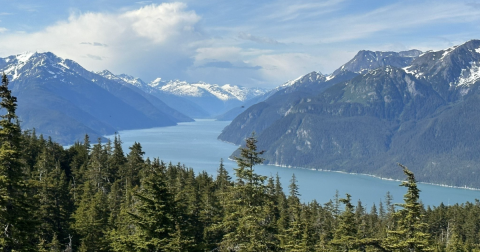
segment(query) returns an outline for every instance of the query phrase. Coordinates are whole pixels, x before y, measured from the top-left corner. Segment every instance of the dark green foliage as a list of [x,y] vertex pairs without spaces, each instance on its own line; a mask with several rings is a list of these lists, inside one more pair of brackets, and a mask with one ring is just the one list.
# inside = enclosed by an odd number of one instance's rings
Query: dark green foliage
[[142,187],[133,196],[137,199],[133,211],[129,213],[133,222],[138,227],[133,239],[137,251],[158,251],[171,245],[173,236],[176,232],[175,222],[174,196],[168,189],[161,166],[157,164],[153,169],[149,170],[142,182]]
[[265,251],[272,250],[275,245],[275,239],[271,233],[269,233],[269,229],[274,226],[272,213],[270,211],[272,202],[266,193],[267,189],[264,183],[267,177],[259,175],[254,172],[254,165],[262,163],[263,159],[259,157],[262,151],[257,151],[256,140],[254,135],[246,139],[246,147],[241,149],[241,156],[234,159],[237,161],[238,168],[235,169],[237,180],[229,192],[225,207],[225,214],[222,222],[213,227],[214,230],[225,233],[219,245],[220,249],[224,251]]
[[335,246],[338,246],[339,250],[343,251],[347,251],[352,250],[358,248],[358,243],[356,239],[357,229],[358,228],[355,222],[354,206],[351,203],[351,197],[348,193],[345,199],[343,198],[339,200],[345,205],[345,209],[343,213],[339,217],[339,222],[335,232],[334,238],[331,243]]
[[107,233],[109,212],[106,194],[89,181],[84,184],[82,199],[78,207],[73,215],[74,221],[72,228],[81,238],[79,239],[81,247],[80,251],[105,251],[108,246],[107,241],[105,238]]
[[[180,165],[166,164],[157,159],[145,159],[140,143],[135,143],[127,156],[123,153],[120,138],[116,137],[113,142],[91,144],[87,135],[83,143],[76,143],[66,150],[49,139],[36,136],[34,131],[21,134],[13,112],[0,119],[0,222],[0,246],[5,251],[259,251],[480,251],[480,201],[451,206],[423,207],[413,173],[403,167],[407,180],[400,184],[408,189],[403,202],[397,211],[388,192],[385,201],[367,211],[360,201],[354,207],[348,194],[343,200],[336,194],[333,200],[322,205],[314,201],[309,203],[301,202],[296,177],[292,177],[287,197],[277,176],[268,178],[255,173],[255,165],[263,161],[254,136],[247,138],[246,144],[237,160],[238,168],[234,169],[237,180],[233,182],[221,160],[216,179],[205,172],[195,174],[193,169]],[[5,107],[15,108],[5,101],[15,101],[6,90],[3,85]]]
[[277,176],[268,178],[255,173],[254,166],[262,160],[254,138],[249,138],[244,153],[238,158],[237,179],[234,183],[221,161],[216,179],[204,172],[197,175],[192,170],[181,165],[166,164],[158,160],[144,159],[140,144],[132,146],[126,158],[118,142],[90,145],[88,137],[85,143],[77,143],[66,150],[31,133],[25,133],[21,138],[26,150],[35,154],[32,160],[22,163],[31,182],[27,195],[36,206],[29,219],[39,224],[34,234],[26,241],[31,250],[46,251],[70,249],[81,251],[320,251],[408,251],[409,245],[419,251],[433,249],[437,251],[474,251],[480,247],[480,201],[462,205],[430,207],[426,209],[419,203],[419,193],[412,173],[405,169],[407,180],[401,184],[407,188],[406,200],[396,211],[392,198],[388,192],[385,200],[367,211],[361,202],[353,205],[348,194],[343,200],[337,194],[333,200],[322,205],[316,202],[304,203],[300,201],[297,180],[293,175],[287,197]]
[[21,250],[30,251],[34,249],[34,236],[38,222],[33,217],[34,211],[33,207],[35,202],[29,199],[32,186],[25,171],[24,161],[22,158],[22,137],[18,120],[15,113],[17,105],[17,99],[13,96],[8,88],[8,80],[5,74],[3,74],[2,81],[0,88],[0,107],[6,110],[6,114],[1,116],[0,125],[0,230],[0,247],[5,251]]
[[402,182],[401,186],[407,187],[407,192],[404,196],[404,204],[397,204],[402,208],[394,214],[394,218],[398,220],[395,229],[388,231],[388,236],[384,242],[384,247],[385,247],[394,251],[431,251],[433,250],[430,245],[430,235],[426,232],[429,226],[423,220],[422,212],[423,208],[419,201],[420,195],[420,191],[417,186],[414,174],[403,165],[399,164],[407,177],[407,180]]

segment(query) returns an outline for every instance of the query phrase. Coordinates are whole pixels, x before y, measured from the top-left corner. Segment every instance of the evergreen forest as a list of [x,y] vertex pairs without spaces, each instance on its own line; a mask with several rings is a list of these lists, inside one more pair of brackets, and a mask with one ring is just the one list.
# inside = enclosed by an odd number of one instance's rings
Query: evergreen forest
[[[352,202],[350,194],[336,195],[328,202],[301,202],[298,182],[294,175],[289,185],[281,185],[279,177],[265,177],[255,173],[255,165],[262,163],[262,151],[258,150],[255,136],[248,137],[236,160],[238,167],[228,172],[220,160],[217,174],[195,173],[192,169],[179,164],[165,163],[160,160],[145,158],[141,143],[135,143],[124,153],[118,134],[112,141],[91,143],[89,137],[66,148],[32,131],[21,131],[16,113],[17,101],[8,88],[8,78],[3,75],[0,91],[2,114],[0,123],[0,246],[3,251],[410,251],[480,251],[480,200],[449,206],[424,207],[421,202],[421,193],[417,187],[415,176],[406,166],[399,165],[406,178],[400,185],[406,188],[402,203],[395,204],[388,191],[384,200],[366,210],[361,201]],[[236,179],[230,176],[232,171]]]

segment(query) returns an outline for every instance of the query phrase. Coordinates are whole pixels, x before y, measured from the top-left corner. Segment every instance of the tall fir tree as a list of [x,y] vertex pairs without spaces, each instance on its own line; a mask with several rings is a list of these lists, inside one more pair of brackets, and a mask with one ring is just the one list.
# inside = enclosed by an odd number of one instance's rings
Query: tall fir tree
[[87,181],[83,186],[83,195],[78,207],[73,215],[75,221],[72,226],[72,227],[79,236],[80,251],[105,251],[108,249],[108,245],[106,237],[108,230],[108,219],[110,214],[109,211],[107,198],[103,191],[98,189],[91,181]]
[[400,164],[399,164],[407,178],[407,179],[400,184],[407,188],[407,192],[404,196],[404,203],[398,205],[403,209],[393,213],[393,217],[398,220],[395,230],[388,231],[388,236],[384,242],[384,247],[389,250],[394,251],[406,251],[410,252],[427,251],[433,251],[430,242],[430,235],[426,232],[428,229],[428,225],[423,221],[422,210],[423,207],[419,201],[420,191],[417,186],[416,180],[414,174],[406,167]]
[[288,204],[288,228],[283,231],[280,236],[280,247],[287,251],[299,251],[301,248],[300,240],[301,242],[304,232],[304,225],[303,221],[301,217],[302,207],[299,197],[300,196],[296,178],[294,173],[289,186],[289,195],[287,200]]
[[35,233],[36,227],[38,222],[34,219],[32,204],[33,198],[30,198],[31,187],[24,170],[26,165],[22,159],[21,130],[16,113],[17,99],[12,94],[8,87],[9,82],[7,76],[3,73],[2,82],[0,89],[0,107],[6,111],[6,114],[1,116],[0,125],[0,223],[2,232],[0,232],[0,247],[5,251],[21,250],[26,251],[33,250]]
[[224,221],[215,228],[220,229],[225,233],[219,247],[223,251],[263,251],[272,250],[274,245],[270,236],[267,230],[270,224],[268,221],[270,219],[265,210],[266,196],[265,176],[258,175],[254,171],[254,166],[263,162],[263,160],[260,156],[264,151],[257,151],[257,141],[253,133],[252,136],[246,139],[246,146],[241,148],[240,157],[235,157],[238,167],[235,169],[237,180],[230,192],[229,198],[225,208],[225,216]]
[[351,196],[347,193],[345,198],[338,199],[341,203],[345,204],[345,209],[341,215],[339,216],[339,220],[338,225],[336,229],[334,238],[331,243],[340,251],[354,251],[359,247],[359,243],[357,237],[357,227],[355,222],[355,218],[354,207],[351,203]]
[[134,211],[129,212],[130,219],[136,228],[136,232],[129,238],[125,239],[125,241],[133,239],[133,243],[136,251],[168,251],[176,249],[181,246],[180,241],[173,239],[178,231],[175,225],[175,209],[174,196],[170,191],[166,182],[166,178],[160,166],[155,165],[152,169],[147,170],[145,176],[142,180],[142,186],[138,192],[134,193],[137,202]]

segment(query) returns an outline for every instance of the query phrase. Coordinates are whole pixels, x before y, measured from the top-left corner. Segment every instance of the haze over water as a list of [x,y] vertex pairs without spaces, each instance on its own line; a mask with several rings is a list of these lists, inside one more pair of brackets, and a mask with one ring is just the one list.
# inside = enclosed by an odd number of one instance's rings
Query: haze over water
[[[146,156],[152,159],[157,157],[167,163],[171,162],[175,164],[179,162],[194,169],[197,174],[204,170],[215,177],[221,158],[223,158],[225,167],[233,178],[236,162],[227,159],[238,147],[232,144],[217,140],[218,135],[229,122],[225,122],[210,120],[198,120],[194,122],[181,123],[177,126],[135,130],[119,131],[123,144],[124,152],[129,153],[129,148],[135,141],[141,143]],[[355,203],[360,199],[364,206],[371,207],[374,203],[378,206],[380,200],[384,201],[387,190],[393,195],[393,203],[402,203],[406,188],[399,186],[399,181],[384,180],[364,175],[348,174],[335,172],[317,171],[305,169],[296,169],[266,165],[257,165],[254,170],[259,174],[270,176],[274,176],[278,173],[281,178],[282,186],[287,194],[292,174],[296,175],[302,200],[308,202],[314,199],[323,204],[334,198],[337,189],[341,198],[348,192]],[[419,183],[420,192],[420,198],[425,205],[436,206],[442,202],[446,205],[458,203],[471,202],[480,197],[480,191],[444,187]],[[113,135],[106,138],[113,139]]]

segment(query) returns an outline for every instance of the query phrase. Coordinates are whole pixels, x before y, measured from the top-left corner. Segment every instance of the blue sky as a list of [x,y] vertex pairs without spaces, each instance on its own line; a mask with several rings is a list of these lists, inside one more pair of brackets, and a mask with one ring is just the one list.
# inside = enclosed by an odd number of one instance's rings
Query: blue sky
[[97,71],[108,69],[117,74],[124,73],[139,77],[148,82],[156,78],[206,82],[220,84],[228,83],[249,86],[273,87],[312,71],[319,71],[326,74],[330,73],[353,57],[360,50],[399,51],[411,49],[434,50],[450,47],[472,39],[480,39],[480,1],[407,0],[377,1],[334,0],[240,1],[194,0],[176,1],[73,0],[55,1],[0,0],[0,57],[31,51],[50,51],[62,57],[73,59],[89,70]]

